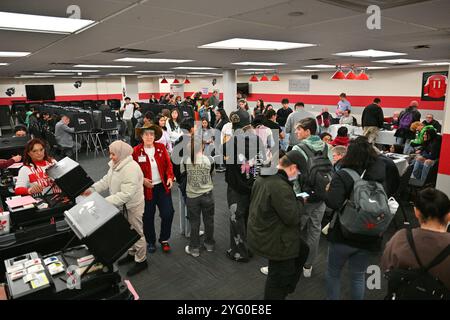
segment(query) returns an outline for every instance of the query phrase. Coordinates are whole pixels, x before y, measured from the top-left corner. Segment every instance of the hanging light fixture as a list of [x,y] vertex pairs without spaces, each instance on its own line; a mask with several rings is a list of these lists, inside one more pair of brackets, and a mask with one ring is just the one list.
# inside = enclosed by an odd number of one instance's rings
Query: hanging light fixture
[[175,78],[172,83],[174,84],[178,84],[181,82],[176,78]]
[[251,78],[248,80],[251,82],[258,82],[259,81],[255,74],[253,74]]
[[168,82],[164,76],[160,83],[163,84],[169,83]]
[[276,73],[271,77],[271,81],[280,81],[280,79],[277,73]]
[[366,69],[362,69],[359,75],[357,76],[357,80],[369,80],[369,78],[366,73],[365,70]]
[[189,79],[186,77],[184,81],[184,84],[190,84],[191,83]]
[[264,75],[260,78],[260,81],[269,81],[268,76],[267,78],[266,74],[262,74]]
[[331,79],[336,79],[341,80],[345,79],[345,75],[343,71],[342,72],[341,67],[339,67],[336,72],[332,75]]
[[345,77],[346,80],[356,80],[357,78],[356,74],[354,72],[352,67],[350,71],[349,71]]

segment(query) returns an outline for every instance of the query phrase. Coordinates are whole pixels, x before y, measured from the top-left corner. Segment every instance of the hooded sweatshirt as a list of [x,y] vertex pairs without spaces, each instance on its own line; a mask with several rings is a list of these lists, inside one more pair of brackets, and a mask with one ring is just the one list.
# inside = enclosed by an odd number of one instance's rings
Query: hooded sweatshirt
[[[293,150],[296,150],[300,152],[305,159],[307,161],[308,161],[308,157],[304,151],[300,148],[300,145],[303,144],[305,145],[315,152],[319,151],[323,151],[327,146],[328,152],[328,157],[332,162],[333,160],[331,149],[331,147],[326,145],[320,138],[319,136],[315,135],[311,135],[311,136],[305,139],[301,140],[301,142],[297,145],[293,147]],[[298,181],[297,179],[294,183],[294,190],[296,194],[300,193],[302,192]]]
[[418,146],[423,144],[423,137],[425,132],[430,129],[436,130],[432,125],[428,125],[424,127],[423,128],[419,133],[418,132],[417,138],[411,141],[411,144]]
[[348,146],[350,140],[348,136],[342,137],[344,136],[336,136],[336,137],[332,142],[331,140],[331,145],[334,146]]

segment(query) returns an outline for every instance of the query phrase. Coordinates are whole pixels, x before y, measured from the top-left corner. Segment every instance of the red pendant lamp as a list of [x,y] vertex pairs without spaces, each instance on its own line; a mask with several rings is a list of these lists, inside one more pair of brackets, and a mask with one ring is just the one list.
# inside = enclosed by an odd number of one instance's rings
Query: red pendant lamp
[[169,83],[168,82],[165,78],[164,76],[160,83],[163,84]]
[[190,84],[191,83],[189,79],[186,77],[184,81],[184,84]]
[[357,78],[356,74],[354,72],[352,68],[347,74],[345,77],[346,80],[356,80]]
[[268,77],[264,74],[263,75],[260,79],[260,81],[269,81]]
[[271,77],[271,81],[280,81],[280,79],[278,75],[279,74],[275,74]]
[[332,76],[331,79],[334,79],[341,80],[345,79],[345,75],[343,71],[339,68],[338,69]]
[[251,78],[248,80],[251,82],[258,82],[259,81],[255,74],[253,74]]
[[181,82],[176,78],[175,78],[172,83],[174,84],[178,84]]
[[369,78],[365,72],[364,68],[357,77],[357,80],[369,80]]

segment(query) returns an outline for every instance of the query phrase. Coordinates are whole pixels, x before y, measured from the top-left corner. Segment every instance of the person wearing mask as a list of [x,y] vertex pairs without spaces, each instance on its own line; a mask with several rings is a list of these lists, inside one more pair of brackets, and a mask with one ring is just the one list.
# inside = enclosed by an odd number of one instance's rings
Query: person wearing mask
[[442,126],[441,125],[437,120],[435,120],[433,115],[431,114],[427,114],[425,119],[422,123],[426,126],[431,125],[436,129],[437,133],[441,133]]
[[145,207],[143,219],[143,225],[145,237],[147,244],[147,249],[150,254],[156,251],[155,241],[156,243],[155,225],[154,221],[155,219],[156,207],[158,207],[161,220],[160,236],[158,240],[164,253],[169,253],[171,249],[169,242],[174,212],[171,195],[171,191],[174,177],[172,165],[169,155],[164,145],[157,142],[162,136],[162,129],[156,125],[151,125],[136,129],[136,134],[141,137],[142,143],[135,147],[132,154],[133,158],[138,164],[143,173],[143,182],[144,188],[143,193],[145,197]]
[[179,112],[177,108],[175,108],[171,110],[170,115],[168,122],[166,122],[167,131],[169,135],[170,139],[173,145],[179,138],[182,134],[180,126],[180,121]]
[[340,160],[340,170],[335,172],[328,188],[325,204],[331,209],[336,210],[328,231],[328,239],[329,243],[328,252],[328,263],[326,275],[327,300],[340,300],[340,290],[341,274],[344,266],[348,261],[351,283],[350,291],[352,300],[363,300],[366,286],[365,275],[369,263],[368,259],[371,252],[377,253],[381,248],[382,237],[376,236],[357,235],[353,234],[346,237],[341,229],[338,215],[345,203],[349,200],[353,190],[354,180],[346,170],[342,170],[347,168],[356,171],[365,180],[378,182],[384,184],[386,177],[386,170],[384,162],[378,156],[375,150],[366,137],[360,137],[350,142],[347,152],[344,158]]
[[128,221],[131,226],[140,236],[139,240],[128,250],[128,254],[124,257],[118,260],[119,266],[135,262],[134,264],[127,272],[127,276],[131,277],[148,268],[146,249],[146,242],[143,231],[143,223],[142,219],[144,211],[143,180],[143,175],[139,167],[132,157],[133,150],[131,146],[121,140],[117,140],[110,144],[109,149],[110,156],[109,169],[106,175],[83,193],[84,196],[88,196],[94,191],[99,193],[108,190],[110,195],[104,199],[119,209],[125,210]]
[[68,157],[72,158],[74,153],[74,147],[78,147],[74,145],[73,135],[75,132],[75,128],[69,127],[70,119],[67,115],[63,115],[60,121],[56,124],[55,129],[55,135],[56,141],[61,151],[61,157]]
[[348,102],[347,97],[345,93],[341,93],[339,96],[338,106],[337,107],[336,112],[336,116],[337,118],[341,118],[344,114],[344,112],[348,110],[349,112],[351,109],[351,105],[349,101]]
[[21,162],[22,156],[18,155],[16,155],[7,160],[3,159],[0,159],[0,169],[6,169],[15,163]]
[[277,123],[279,124],[283,131],[285,135],[284,139],[280,141],[281,149],[285,151],[287,150],[289,143],[289,133],[287,133],[285,128],[287,120],[289,116],[293,111],[289,106],[289,100],[285,98],[281,100],[282,106],[281,108],[277,110]]
[[264,295],[264,300],[277,300],[285,299],[289,293],[294,292],[301,275],[301,270],[308,256],[309,248],[300,235],[300,217],[303,212],[303,202],[298,200],[293,190],[293,181],[297,179],[300,173],[306,165],[304,159],[298,151],[292,150],[283,156],[278,162],[278,172],[274,175],[262,175],[257,177],[252,188],[247,231],[249,248],[256,254],[268,259],[268,276],[266,280]]
[[23,159],[23,165],[20,169],[15,187],[15,195],[35,195],[47,192],[52,193],[60,193],[61,191],[54,183],[54,181],[46,174],[46,170],[57,162],[49,156],[45,147],[46,144],[42,139],[35,138],[27,142],[25,147]]
[[156,99],[154,94],[152,94],[149,100],[149,103],[154,104],[158,104],[158,100]]
[[347,147],[349,143],[350,140],[348,134],[348,128],[344,126],[343,126],[338,129],[336,138],[329,143],[333,146],[337,146],[339,145]]
[[250,115],[248,112],[248,105],[246,101],[242,99],[240,101],[239,99],[239,104],[237,112],[238,117],[239,116],[241,122],[245,127],[245,125],[249,125],[251,122]]
[[218,90],[214,90],[211,96],[208,100],[208,105],[214,109],[216,107],[217,107],[220,101],[219,96],[219,92]]
[[414,184],[423,185],[426,180],[430,170],[434,166],[435,162],[439,160],[441,148],[442,141],[441,136],[437,134],[435,128],[430,128],[425,131],[423,138],[423,143],[421,151],[417,151],[421,153],[415,158],[413,165],[414,165],[413,169],[411,182]]
[[131,98],[127,97],[125,99],[125,104],[120,108],[120,112],[123,112],[122,118],[125,122],[126,126],[126,131],[127,135],[131,138],[134,132],[133,119],[136,107],[136,104],[131,102]]
[[339,124],[344,125],[348,125],[357,126],[357,123],[356,118],[350,115],[351,111],[352,110],[348,109],[343,111],[342,115],[339,120]]
[[181,172],[186,171],[186,201],[187,211],[191,228],[191,232],[189,244],[185,248],[185,252],[194,257],[200,256],[200,230],[201,216],[203,219],[205,230],[204,234],[205,239],[203,244],[207,251],[211,252],[215,250],[214,229],[214,203],[212,175],[214,168],[214,161],[206,154],[204,154],[202,141],[194,136],[188,146],[188,150],[190,150],[190,156],[185,158],[180,168]]
[[[321,229],[321,224],[326,208],[324,201],[320,199],[314,199],[311,195],[304,207],[305,214],[302,217],[302,230],[305,235],[305,240],[310,249],[307,260],[304,266],[303,271],[304,277],[311,277],[313,265],[317,255],[319,244]],[[315,118],[306,118],[299,121],[296,132],[298,140],[302,141],[291,149],[298,151],[304,158],[306,163],[308,163],[309,157],[321,153],[324,157],[329,159],[330,169],[330,175],[332,168],[332,158],[331,147],[316,135],[317,129],[317,124]],[[301,185],[298,180],[294,182],[294,190],[296,194],[302,193],[303,183]]]
[[410,129],[412,123],[420,121],[421,115],[417,109],[418,105],[418,101],[411,101],[410,106],[409,106],[399,114],[398,119],[398,127],[394,135],[396,138],[396,144],[405,145],[405,149],[408,148],[409,142],[415,138],[414,133]]
[[[412,229],[406,228],[399,230],[389,241],[386,245],[381,260],[381,267],[383,271],[388,271],[396,269],[412,270],[427,266],[445,249],[450,245],[450,234],[447,230],[447,227],[450,222],[450,201],[446,194],[430,187],[419,192],[414,202],[414,213],[420,224],[420,227]],[[449,291],[450,289],[450,255],[441,262],[427,271],[433,276],[440,280]],[[410,245],[412,241],[415,249]]]
[[305,112],[304,103],[302,102],[297,102],[294,107],[295,111],[288,116],[286,121],[285,130],[286,132],[289,136],[289,149],[293,149],[291,148],[296,145],[300,142],[297,138],[295,133],[295,129],[298,122],[302,119],[310,117],[314,117],[313,116],[310,112],[306,111]]
[[166,117],[159,113],[156,117],[156,121],[159,126],[162,130],[162,134],[161,138],[157,141],[156,142],[161,144],[165,146],[170,156],[172,149],[173,149],[169,134],[168,134],[166,126]]
[[362,116],[362,126],[364,131],[363,135],[367,137],[370,143],[374,143],[377,139],[380,128],[383,128],[384,120],[383,110],[380,106],[381,99],[375,98],[372,104],[368,105],[364,110]]

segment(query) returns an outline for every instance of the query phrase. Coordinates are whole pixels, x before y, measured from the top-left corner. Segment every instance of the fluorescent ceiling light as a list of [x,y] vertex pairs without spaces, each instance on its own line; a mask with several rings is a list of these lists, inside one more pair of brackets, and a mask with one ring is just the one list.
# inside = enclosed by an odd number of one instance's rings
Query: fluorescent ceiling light
[[47,33],[68,34],[73,33],[96,22],[91,20],[67,18],[38,15],[25,14],[6,12],[0,12],[0,29],[6,30],[21,31],[36,32]]
[[337,66],[335,65],[319,64],[317,65],[307,65],[303,67],[310,68],[334,68]]
[[236,62],[231,64],[236,65],[255,66],[272,66],[285,65],[285,63],[280,63],[262,62]]
[[422,63],[419,65],[426,66],[437,66],[450,65],[450,62],[430,62],[428,63]]
[[371,66],[370,66],[368,67],[366,67],[366,69],[373,70],[387,69],[388,67]]
[[186,74],[193,75],[217,75],[221,76],[223,75],[219,73],[215,73],[201,72],[190,72]]
[[4,51],[0,51],[0,57],[22,57],[26,56],[30,54],[30,52],[22,52]]
[[87,68],[132,68],[133,66],[115,65],[97,65],[81,64],[77,64],[79,65],[75,65],[72,67]]
[[136,76],[139,74],[129,73],[110,73],[106,75],[110,76]]
[[85,73],[94,72],[99,72],[99,70],[65,70],[57,69],[48,70],[51,72],[71,72],[73,73],[78,72],[76,73],[81,72],[87,72]]
[[382,51],[370,49],[366,50],[358,51],[337,53],[333,54],[339,56],[360,57],[368,57],[373,58],[380,57],[395,56],[406,55],[406,53],[392,52],[386,51]]
[[236,38],[225,40],[203,45],[197,48],[218,49],[236,49],[245,50],[284,50],[315,46],[316,44],[303,43],[299,43],[279,41],[273,41],[252,39]]
[[0,63],[0,66],[4,66],[9,65],[9,63]]
[[410,63],[421,62],[424,60],[406,59],[389,59],[387,60],[380,60],[374,61],[372,62],[383,63],[389,63],[393,64]]
[[156,73],[160,74],[165,73],[173,73],[173,71],[134,71],[137,73]]
[[113,61],[130,62],[135,62],[154,63],[180,63],[191,62],[195,60],[188,60],[172,59],[168,59],[148,58],[131,58],[127,57],[125,58],[116,59]]
[[46,75],[48,76],[43,75],[39,76],[40,75],[21,75],[19,76],[14,77],[17,78],[51,78],[56,76],[53,75]]
[[240,69],[240,71],[265,71],[269,72],[274,70],[276,69],[271,69],[255,68],[249,68],[247,69]]
[[315,69],[296,69],[291,71],[296,72],[314,72],[319,71],[321,70]]
[[62,75],[66,76],[67,75],[72,75],[75,73],[34,73],[34,75],[53,75],[57,76]]
[[210,67],[187,67],[189,66],[184,67],[180,66],[181,67],[174,67],[170,69],[176,69],[193,70],[209,70],[216,69],[218,68]]

